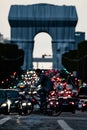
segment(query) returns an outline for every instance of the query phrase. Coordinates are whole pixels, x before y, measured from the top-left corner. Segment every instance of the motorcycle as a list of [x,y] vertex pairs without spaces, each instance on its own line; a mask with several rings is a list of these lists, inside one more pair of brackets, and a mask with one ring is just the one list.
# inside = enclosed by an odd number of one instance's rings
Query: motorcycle
[[28,115],[32,113],[33,109],[33,107],[28,94],[24,94],[26,95],[21,95],[19,99],[19,104],[18,111],[19,115],[26,115],[27,114]]
[[[54,91],[50,93],[48,97],[48,106],[50,110],[52,116],[59,116],[61,113],[62,112],[61,103],[60,103],[58,98],[57,95],[53,94],[55,95],[52,94],[55,93]],[[50,95],[50,99],[49,97]]]

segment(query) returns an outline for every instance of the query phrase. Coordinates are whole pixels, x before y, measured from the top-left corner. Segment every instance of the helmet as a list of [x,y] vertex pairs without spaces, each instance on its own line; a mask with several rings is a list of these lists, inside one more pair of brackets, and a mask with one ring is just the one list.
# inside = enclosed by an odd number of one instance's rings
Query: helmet
[[22,83],[18,83],[17,86],[19,89],[24,89],[25,88],[25,84],[21,82]]
[[35,72],[37,73],[41,73],[43,71],[40,69],[36,69]]

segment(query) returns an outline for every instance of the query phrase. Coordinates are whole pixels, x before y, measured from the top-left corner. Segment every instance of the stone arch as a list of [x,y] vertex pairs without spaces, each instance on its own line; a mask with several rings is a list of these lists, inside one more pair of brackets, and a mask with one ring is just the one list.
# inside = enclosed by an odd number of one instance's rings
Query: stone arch
[[[31,69],[33,68],[32,64],[33,60],[33,56],[34,40],[34,36],[40,32],[47,32],[52,38],[52,42],[53,60],[52,58],[53,65],[53,69],[60,69],[62,68],[62,64],[61,59],[62,55],[65,51],[65,47],[64,45],[70,49],[68,50],[74,49],[75,43],[75,37],[74,39],[75,31],[75,27],[77,23],[77,19],[78,21],[76,10],[74,6],[62,6],[47,4],[36,4],[32,5],[12,5],[9,12],[9,16],[8,18],[11,28],[11,39],[12,43],[17,43],[19,47],[23,49],[25,53],[23,68],[26,69]],[[58,51],[59,50],[61,51]]]

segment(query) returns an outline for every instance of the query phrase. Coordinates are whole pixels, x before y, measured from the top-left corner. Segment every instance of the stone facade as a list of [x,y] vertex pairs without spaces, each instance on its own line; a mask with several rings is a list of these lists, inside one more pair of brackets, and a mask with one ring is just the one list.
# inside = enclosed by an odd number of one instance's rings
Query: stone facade
[[10,26],[11,26],[11,39],[12,43],[18,43],[16,44],[20,47],[19,48],[23,49],[25,53],[23,69],[32,69],[33,67],[33,56],[34,42],[34,36],[41,32],[45,32],[49,34],[52,38],[52,48],[53,56],[52,60],[53,64],[53,69],[62,69],[63,66],[62,65],[61,60],[62,54],[70,50],[73,50],[75,45],[75,29],[78,19],[76,10],[75,6],[62,6],[47,4],[35,4],[31,5],[12,5],[10,9],[8,18]]

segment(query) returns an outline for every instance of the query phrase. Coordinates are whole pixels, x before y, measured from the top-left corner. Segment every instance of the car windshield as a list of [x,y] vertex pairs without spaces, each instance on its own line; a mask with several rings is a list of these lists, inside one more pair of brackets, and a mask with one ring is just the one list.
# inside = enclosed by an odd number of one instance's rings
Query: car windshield
[[0,98],[5,98],[6,97],[5,92],[6,91],[0,90]]
[[7,96],[10,96],[11,98],[15,98],[19,97],[19,92],[18,91],[10,90],[6,90]]
[[81,88],[78,94],[81,95],[87,95],[87,87],[82,87],[84,88]]

